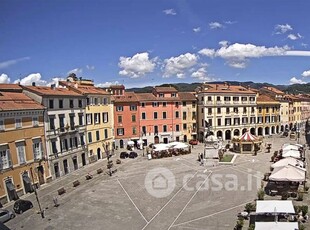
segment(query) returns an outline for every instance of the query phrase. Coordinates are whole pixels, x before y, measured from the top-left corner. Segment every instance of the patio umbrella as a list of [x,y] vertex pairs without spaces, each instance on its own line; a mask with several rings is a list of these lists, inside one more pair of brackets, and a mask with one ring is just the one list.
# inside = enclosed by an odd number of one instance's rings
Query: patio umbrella
[[184,143],[180,142],[174,146],[172,147],[175,149],[183,149],[188,147],[188,145]]
[[286,181],[301,182],[305,181],[305,175],[306,171],[296,167],[289,165],[286,166],[278,168],[276,168],[269,177],[269,180],[274,181]]
[[130,145],[134,145],[134,141],[128,141],[127,144]]
[[272,168],[276,168],[283,167],[289,165],[291,165],[301,168],[305,165],[304,164],[303,162],[292,157],[289,157],[282,159],[279,161],[271,165]]
[[292,150],[299,150],[300,147],[296,145],[289,144],[287,145],[283,145],[282,149],[283,151]]
[[301,156],[300,157],[300,152],[297,150],[290,149],[292,150],[287,150],[282,152],[282,157],[286,158],[287,157],[291,157],[299,159]]

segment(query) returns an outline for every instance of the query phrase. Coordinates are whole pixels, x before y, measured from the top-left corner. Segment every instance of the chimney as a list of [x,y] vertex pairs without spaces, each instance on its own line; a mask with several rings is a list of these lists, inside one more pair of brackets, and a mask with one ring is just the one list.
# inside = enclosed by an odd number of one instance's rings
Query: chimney
[[55,90],[56,86],[55,84],[51,84],[51,89]]
[[35,82],[32,82],[32,86],[36,86]]

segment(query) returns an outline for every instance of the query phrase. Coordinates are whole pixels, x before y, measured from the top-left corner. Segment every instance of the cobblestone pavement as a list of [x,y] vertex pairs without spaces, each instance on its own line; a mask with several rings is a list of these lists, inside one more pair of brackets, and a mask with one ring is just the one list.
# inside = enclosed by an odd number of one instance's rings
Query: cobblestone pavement
[[[282,144],[287,142],[296,143],[288,138],[280,138],[276,136],[271,138],[265,138],[263,141],[272,143],[271,153],[261,152],[257,156],[247,155],[238,155],[235,162],[231,165],[208,164],[201,166],[197,160],[198,153],[203,152],[203,144],[195,145],[191,154],[169,158],[148,160],[146,156],[142,156],[142,151],[138,151],[139,157],[135,159],[128,159],[122,160],[122,164],[116,166],[118,170],[111,177],[105,173],[96,174],[98,168],[106,169],[107,160],[102,160],[73,172],[66,176],[41,187],[38,191],[41,204],[45,211],[44,220],[38,212],[38,207],[34,194],[27,195],[21,198],[31,200],[35,207],[20,215],[5,224],[12,229],[43,229],[47,230],[60,229],[136,229],[212,229],[234,229],[237,213],[243,210],[245,204],[256,199],[257,188],[261,186],[262,175],[269,171],[271,155],[275,150],[279,150]],[[159,168],[169,169],[172,174],[171,178],[175,179],[175,186],[167,196],[158,198],[150,194],[146,187],[146,178],[150,171]],[[60,187],[66,188],[66,193],[58,197],[60,207],[54,207],[53,198]],[[78,179],[81,183],[78,187],[73,187],[72,182]],[[90,180],[85,179],[86,173],[91,173],[94,177]],[[303,203],[310,204],[308,194],[304,199]],[[114,165],[119,152],[113,157]],[[12,203],[5,208],[12,209]],[[304,144],[304,136],[299,141]]]

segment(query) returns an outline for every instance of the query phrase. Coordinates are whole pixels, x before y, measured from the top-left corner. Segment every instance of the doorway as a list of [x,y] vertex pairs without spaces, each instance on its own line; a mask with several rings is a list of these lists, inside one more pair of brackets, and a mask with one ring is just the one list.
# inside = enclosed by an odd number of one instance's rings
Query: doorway
[[184,135],[183,140],[185,142],[187,142],[187,135]]
[[22,176],[24,187],[25,193],[32,193],[33,191],[33,189],[30,178],[29,177],[28,172],[24,172]]
[[77,156],[75,156],[72,158],[74,169],[75,170],[79,169],[78,168]]
[[154,143],[157,144],[159,143],[159,138],[160,137],[156,136],[154,138]]
[[99,148],[97,148],[97,158],[98,160],[101,159],[101,149]]
[[167,144],[168,142],[168,138],[164,137],[166,138],[163,138],[164,143]]
[[9,179],[5,182],[6,184],[6,185],[8,196],[10,201],[15,200],[17,200],[19,198],[15,189],[15,187],[11,179]]
[[86,160],[85,153],[82,153],[81,157],[82,155],[82,165],[85,166],[86,164]]
[[40,186],[41,185],[45,183],[44,174],[44,167],[41,165],[37,167],[38,177]]
[[59,166],[58,162],[54,164],[54,169],[55,177],[58,178],[60,177]]

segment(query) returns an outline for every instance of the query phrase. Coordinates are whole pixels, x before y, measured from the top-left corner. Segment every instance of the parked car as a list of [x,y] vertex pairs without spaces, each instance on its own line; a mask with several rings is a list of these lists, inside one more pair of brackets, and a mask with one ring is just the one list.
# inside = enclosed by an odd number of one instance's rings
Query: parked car
[[197,145],[198,144],[198,140],[194,139],[193,139],[189,141],[189,144],[193,145]]
[[135,158],[139,155],[137,153],[132,151],[131,153],[130,151],[129,158]]
[[128,158],[129,154],[126,152],[121,152],[120,154],[120,158],[123,159]]
[[32,202],[28,200],[24,200],[20,199],[16,201],[15,202],[13,208],[13,209],[15,212],[16,213],[21,214],[25,211],[27,211],[27,210],[32,208],[33,206]]
[[0,209],[0,222],[4,223],[5,222],[9,220],[14,218],[15,216],[15,214],[11,211],[4,209]]

